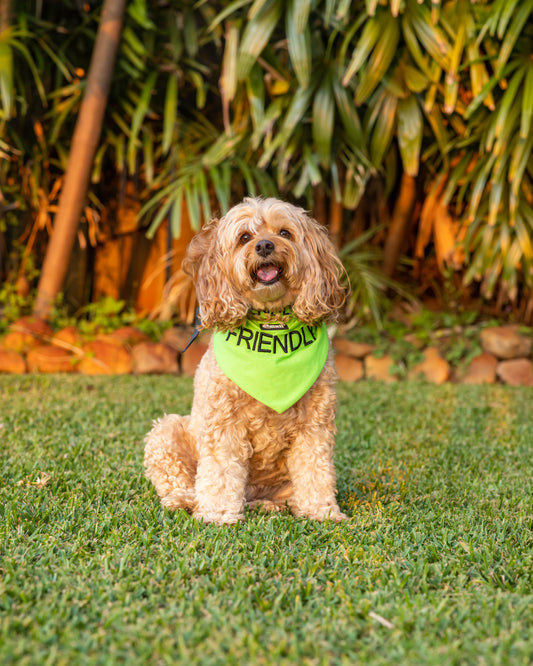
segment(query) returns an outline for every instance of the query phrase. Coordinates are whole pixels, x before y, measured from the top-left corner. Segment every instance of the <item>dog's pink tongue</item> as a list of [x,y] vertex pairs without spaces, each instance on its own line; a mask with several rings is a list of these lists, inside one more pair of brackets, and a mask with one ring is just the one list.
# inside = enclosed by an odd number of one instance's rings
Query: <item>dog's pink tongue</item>
[[264,282],[268,282],[272,281],[276,279],[278,275],[278,268],[275,266],[263,266],[257,270],[257,275],[260,280]]

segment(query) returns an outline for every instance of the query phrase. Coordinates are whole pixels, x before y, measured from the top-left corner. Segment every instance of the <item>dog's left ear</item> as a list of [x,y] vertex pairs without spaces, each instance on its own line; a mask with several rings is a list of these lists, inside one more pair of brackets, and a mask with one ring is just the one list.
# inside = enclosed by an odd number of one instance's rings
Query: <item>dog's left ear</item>
[[308,255],[300,290],[293,306],[293,312],[300,320],[310,324],[320,321],[334,321],[339,315],[342,307],[346,300],[347,290],[342,281],[344,269],[328,236],[325,228],[313,219],[308,217],[304,242],[305,251]]

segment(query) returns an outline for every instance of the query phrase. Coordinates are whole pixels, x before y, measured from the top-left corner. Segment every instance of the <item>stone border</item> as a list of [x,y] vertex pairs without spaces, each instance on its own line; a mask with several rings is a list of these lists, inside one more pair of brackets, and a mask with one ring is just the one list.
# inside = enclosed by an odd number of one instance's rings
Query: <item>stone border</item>
[[[197,366],[207,347],[208,334],[203,334],[183,353],[192,333],[191,327],[181,326],[167,329],[159,342],[152,342],[144,333],[133,327],[123,327],[111,333],[98,334],[93,340],[85,340],[74,326],[56,332],[44,322],[27,317],[15,322],[0,342],[0,373],[78,373],[88,375],[143,374],[169,374],[193,376]],[[442,357],[437,347],[431,345],[422,350],[423,360],[408,372],[406,379],[420,379],[437,384],[451,381],[468,384],[492,384],[498,382],[514,386],[533,386],[532,337],[521,334],[518,325],[484,328],[479,335],[483,352],[471,360],[463,376]],[[365,379],[393,382],[403,380],[395,360],[389,355],[376,356],[374,346],[336,337],[332,342],[336,352],[335,359],[339,377],[343,381],[357,381]]]
[[[429,346],[422,350],[423,361],[413,367],[407,374],[407,379],[422,379],[431,383],[439,384],[451,381],[456,383],[475,384],[493,384],[497,382],[514,386],[533,386],[533,362],[532,358],[533,338],[520,333],[519,326],[509,325],[498,327],[489,327],[482,330],[480,334],[482,353],[471,360],[466,372],[462,375],[443,358],[437,346]],[[335,357],[339,378],[345,381],[357,381],[363,379],[373,379],[389,382],[399,381],[403,378],[395,370],[398,362],[387,354],[378,357],[373,354],[375,347],[345,339],[334,339],[333,344],[337,352]]]

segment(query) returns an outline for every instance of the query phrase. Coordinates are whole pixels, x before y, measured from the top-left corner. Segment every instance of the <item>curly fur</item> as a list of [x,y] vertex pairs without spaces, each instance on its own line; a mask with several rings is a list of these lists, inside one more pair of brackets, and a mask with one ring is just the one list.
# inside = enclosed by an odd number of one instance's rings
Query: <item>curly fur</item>
[[[295,515],[316,519],[344,520],[335,499],[336,480],[333,458],[336,400],[334,387],[336,376],[331,350],[321,374],[308,392],[288,410],[279,414],[251,397],[225,376],[218,366],[211,343],[198,368],[194,382],[194,399],[190,416],[167,415],[156,421],[146,438],[145,459],[146,475],[154,484],[164,506],[172,509],[185,508],[206,522],[233,524],[244,517],[244,507],[261,504],[268,510],[277,510],[288,506]],[[309,325],[334,320],[344,302],[345,294],[341,281],[342,267],[323,227],[307,215],[304,210],[278,200],[247,198],[219,220],[211,221],[191,242],[182,268],[195,280],[202,327],[229,331],[243,323],[253,308],[269,312],[273,319],[282,318],[282,311],[289,305],[297,318]],[[279,278],[264,284],[256,275],[266,264],[278,266]],[[260,242],[268,244],[268,256],[263,256],[259,250]]]

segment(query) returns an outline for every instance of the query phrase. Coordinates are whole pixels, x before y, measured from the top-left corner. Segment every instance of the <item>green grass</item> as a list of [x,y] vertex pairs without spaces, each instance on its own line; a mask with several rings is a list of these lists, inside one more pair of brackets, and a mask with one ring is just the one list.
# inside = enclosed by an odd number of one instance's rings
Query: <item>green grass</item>
[[321,524],[282,515],[249,514],[246,522],[234,528],[203,525],[183,513],[173,514],[162,509],[142,470],[143,437],[153,419],[165,411],[186,413],[190,407],[192,382],[171,377],[62,378],[47,376],[0,377],[0,664],[177,664],[532,664],[533,652],[533,390],[496,387],[451,386],[434,387],[416,383],[340,385],[337,460],[340,506],[353,517],[345,525]]

